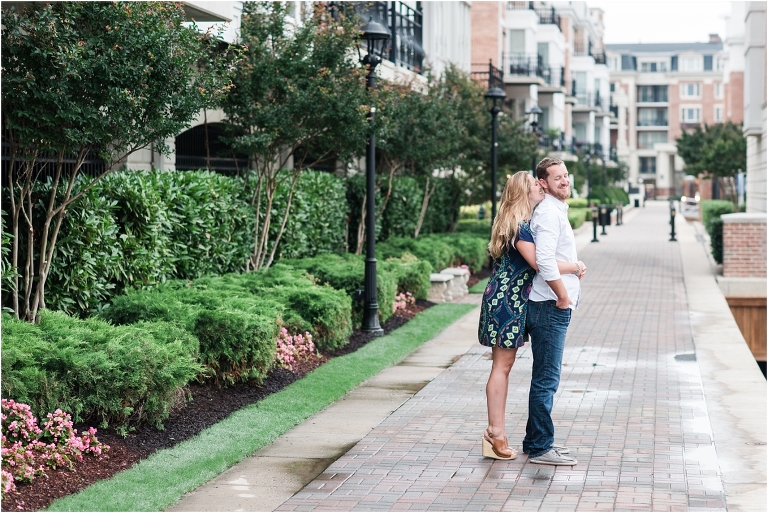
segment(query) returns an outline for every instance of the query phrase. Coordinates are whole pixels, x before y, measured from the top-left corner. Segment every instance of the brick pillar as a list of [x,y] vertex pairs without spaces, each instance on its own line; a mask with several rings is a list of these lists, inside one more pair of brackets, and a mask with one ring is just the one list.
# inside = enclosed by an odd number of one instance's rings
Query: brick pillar
[[737,213],[722,215],[723,225],[723,277],[735,277],[766,278],[766,213]]

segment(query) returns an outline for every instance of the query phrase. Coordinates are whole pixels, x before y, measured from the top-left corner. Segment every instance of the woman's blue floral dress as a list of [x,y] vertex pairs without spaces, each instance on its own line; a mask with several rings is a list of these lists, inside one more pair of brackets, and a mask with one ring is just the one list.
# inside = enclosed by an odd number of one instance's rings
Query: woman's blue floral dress
[[[524,331],[528,300],[535,272],[524,258],[510,243],[502,256],[494,261],[490,279],[483,295],[478,333],[479,341],[482,345],[491,347],[516,348],[524,345]],[[535,242],[527,222],[522,222],[519,227],[515,241]]]

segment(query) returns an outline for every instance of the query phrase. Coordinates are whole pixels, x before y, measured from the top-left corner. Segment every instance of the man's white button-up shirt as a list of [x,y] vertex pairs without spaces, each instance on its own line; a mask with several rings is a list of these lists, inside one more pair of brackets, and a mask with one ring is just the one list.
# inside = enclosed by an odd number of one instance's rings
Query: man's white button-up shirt
[[545,199],[541,201],[534,211],[530,224],[536,247],[536,260],[539,270],[535,275],[529,300],[536,301],[557,300],[557,297],[546,282],[556,280],[561,278],[569,296],[574,303],[572,309],[578,304],[580,293],[580,282],[577,276],[573,274],[567,274],[561,275],[557,266],[557,261],[561,261],[574,263],[578,262],[574,235],[568,219],[568,205],[549,194],[545,194]]

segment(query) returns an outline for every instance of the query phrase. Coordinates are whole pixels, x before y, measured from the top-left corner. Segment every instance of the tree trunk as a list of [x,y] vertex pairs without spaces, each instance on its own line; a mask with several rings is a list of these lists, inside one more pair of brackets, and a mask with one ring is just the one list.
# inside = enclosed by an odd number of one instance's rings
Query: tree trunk
[[414,238],[417,238],[424,220],[428,205],[431,197],[434,193],[437,185],[437,180],[434,180],[430,191],[430,177],[427,177],[425,188],[425,191],[423,199],[420,213],[416,227],[414,233]]
[[286,207],[279,231],[273,244],[271,253],[269,259],[263,269],[265,270],[269,268],[273,262],[277,247],[282,236],[289,216],[292,199],[298,179],[299,179],[300,173],[294,173],[293,179],[290,188]]
[[361,211],[361,216],[360,221],[357,232],[357,246],[355,252],[356,255],[361,255],[365,240],[365,231],[366,209],[367,195],[364,195]]

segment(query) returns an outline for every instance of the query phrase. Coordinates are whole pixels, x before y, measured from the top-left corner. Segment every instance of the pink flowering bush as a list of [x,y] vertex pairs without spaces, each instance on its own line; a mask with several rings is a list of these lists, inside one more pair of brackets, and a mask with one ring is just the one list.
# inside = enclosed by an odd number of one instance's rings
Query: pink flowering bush
[[45,466],[53,468],[67,466],[71,468],[74,460],[82,461],[82,455],[89,453],[100,455],[110,447],[101,443],[96,438],[97,430],[92,427],[85,433],[79,436],[74,428],[70,415],[58,409],[53,413],[49,413],[41,430],[29,406],[12,400],[2,399],[2,493],[8,493],[16,490],[15,482],[30,482],[34,477],[42,474]]
[[307,360],[312,356],[317,354],[315,346],[312,339],[312,335],[308,332],[302,334],[291,335],[284,326],[282,327],[277,337],[276,364],[280,367],[292,371],[294,363]]
[[395,296],[395,300],[393,304],[393,314],[400,310],[404,310],[410,305],[415,304],[416,299],[409,291],[404,293],[400,293]]

